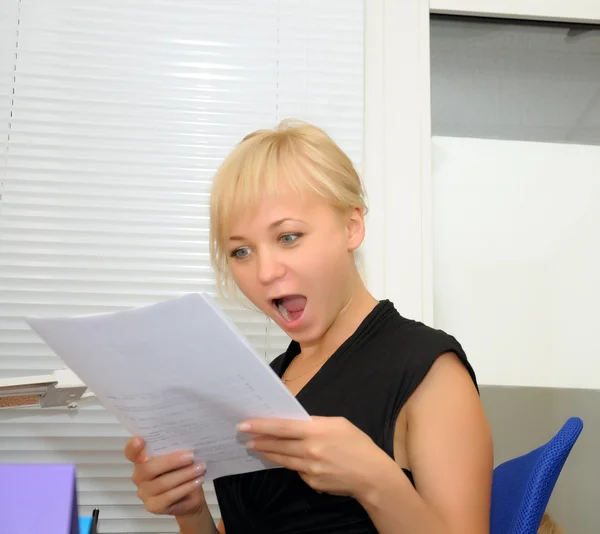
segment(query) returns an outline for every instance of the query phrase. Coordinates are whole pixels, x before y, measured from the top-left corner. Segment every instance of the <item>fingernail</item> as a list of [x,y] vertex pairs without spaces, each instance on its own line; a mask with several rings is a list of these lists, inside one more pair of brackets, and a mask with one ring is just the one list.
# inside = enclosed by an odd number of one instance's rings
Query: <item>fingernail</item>
[[192,462],[194,457],[193,452],[191,452],[187,451],[189,452],[184,452],[180,457],[182,462],[190,463]]
[[240,432],[246,432],[250,430],[251,429],[251,425],[248,423],[241,423],[237,425],[237,430]]
[[196,479],[195,478],[194,483],[196,485],[202,485],[204,481],[204,477],[200,477]]
[[206,471],[206,467],[205,464],[201,463],[200,464],[196,464],[195,469],[195,471],[201,474],[202,474]]
[[256,443],[254,440],[250,440],[246,443],[246,447],[250,449],[253,449],[255,447]]

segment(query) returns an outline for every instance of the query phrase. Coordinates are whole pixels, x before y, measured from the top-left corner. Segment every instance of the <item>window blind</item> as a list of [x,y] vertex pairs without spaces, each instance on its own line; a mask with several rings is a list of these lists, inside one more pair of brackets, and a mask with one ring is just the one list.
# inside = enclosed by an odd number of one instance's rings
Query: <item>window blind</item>
[[[45,373],[64,365],[27,327],[21,317],[29,315],[71,315],[104,312],[147,304],[193,291],[215,292],[208,252],[208,207],[211,178],[225,155],[249,130],[272,125],[288,115],[318,123],[338,141],[361,168],[363,114],[363,0],[302,1],[298,0],[155,0],[100,0],[91,4],[70,0],[3,0],[0,4],[0,133],[3,195],[0,206],[0,378]],[[81,512],[101,508],[101,532],[177,532],[172,518],[152,516],[143,509],[130,480],[131,468],[121,455],[127,434],[101,406],[86,406],[73,413],[62,409],[0,409],[0,456],[7,462],[76,462]],[[289,339],[258,314],[232,300],[219,302],[261,354],[269,360],[284,349]],[[207,497],[214,515],[219,516],[215,495],[208,488]]]
[[0,3],[0,164],[2,168],[0,172],[0,195],[2,195],[3,186],[6,176],[6,169],[7,146],[9,130],[10,104],[12,96],[13,74],[15,61],[17,28],[18,18],[18,0],[5,0]]

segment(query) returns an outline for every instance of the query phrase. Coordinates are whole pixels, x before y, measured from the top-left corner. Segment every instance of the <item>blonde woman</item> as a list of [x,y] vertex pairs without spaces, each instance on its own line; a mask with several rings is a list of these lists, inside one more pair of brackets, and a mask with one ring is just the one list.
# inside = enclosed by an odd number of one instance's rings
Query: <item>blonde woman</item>
[[[149,459],[140,437],[129,440],[124,454],[134,465],[133,480],[147,509],[153,513],[174,515],[183,534],[268,534],[333,533],[356,534],[488,534],[493,459],[491,434],[479,398],[475,375],[460,344],[452,336],[400,315],[391,301],[374,299],[362,281],[354,254],[364,240],[366,205],[362,183],[350,159],[325,132],[309,124],[286,122],[273,130],[261,130],[247,136],[227,157],[215,176],[211,197],[211,253],[219,285],[240,291],[259,309],[278,324],[292,340],[287,350],[272,362],[272,368],[311,415],[311,421],[261,420],[245,421],[238,430],[250,438],[248,447],[284,468],[219,478],[215,483],[222,519],[217,529],[213,523],[202,491],[203,460],[185,452]],[[391,234],[387,236],[388,247],[400,246]]]

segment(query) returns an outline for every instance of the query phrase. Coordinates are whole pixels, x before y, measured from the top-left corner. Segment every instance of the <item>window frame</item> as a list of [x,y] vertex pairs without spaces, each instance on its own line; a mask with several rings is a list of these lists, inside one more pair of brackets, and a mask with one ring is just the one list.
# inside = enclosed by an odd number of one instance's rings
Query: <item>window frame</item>
[[367,234],[364,245],[365,267],[367,284],[376,297],[390,299],[403,315],[430,322],[433,315],[431,235],[430,166],[431,157],[429,46],[429,6],[425,0],[368,0],[365,5],[365,115],[363,172],[369,201],[369,213],[367,217]]

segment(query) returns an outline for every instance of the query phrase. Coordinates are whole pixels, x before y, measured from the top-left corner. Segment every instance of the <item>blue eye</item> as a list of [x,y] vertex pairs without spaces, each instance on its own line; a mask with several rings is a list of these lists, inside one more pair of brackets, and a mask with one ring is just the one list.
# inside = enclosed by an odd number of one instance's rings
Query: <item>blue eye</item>
[[231,252],[231,257],[238,258],[244,258],[248,256],[251,250],[247,247],[241,247]]
[[285,234],[280,237],[280,241],[285,244],[291,244],[301,236],[301,234],[295,233],[291,233],[289,234]]

